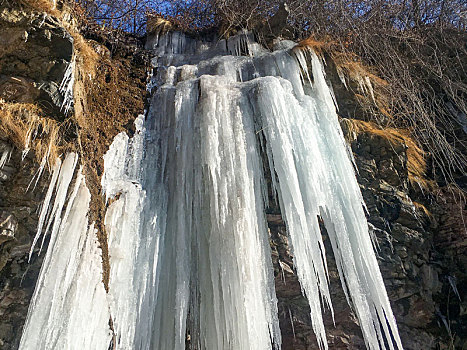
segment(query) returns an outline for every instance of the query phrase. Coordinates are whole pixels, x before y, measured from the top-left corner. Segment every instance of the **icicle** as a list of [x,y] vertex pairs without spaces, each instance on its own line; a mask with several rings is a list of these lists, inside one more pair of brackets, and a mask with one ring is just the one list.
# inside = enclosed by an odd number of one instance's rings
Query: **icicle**
[[456,277],[452,276],[448,276],[447,278],[450,285],[455,295],[458,297],[459,301],[461,301],[461,298],[457,288],[457,281]]
[[74,57],[68,65],[63,78],[61,84],[59,88],[59,92],[63,95],[63,101],[61,106],[61,110],[65,109],[64,110],[65,114],[69,114],[68,113],[73,104],[73,96],[74,76],[75,61]]
[[33,129],[33,123],[30,123],[30,124],[27,131],[26,132],[25,143],[22,152],[22,157],[21,159],[23,162],[29,152]]
[[[40,254],[47,234],[52,224],[52,236],[54,236],[59,228],[61,219],[61,215],[62,209],[65,203],[68,188],[73,177],[75,168],[78,158],[77,154],[73,153],[68,153],[62,165],[58,159],[53,171],[52,179],[43,204],[39,218],[38,230],[34,239],[30,250],[29,259],[30,260],[35,246],[42,233],[42,228],[45,223],[45,219],[48,214],[51,197],[55,190],[55,198],[54,203],[48,218],[39,253]],[[57,176],[58,168],[60,171]]]
[[42,229],[46,219],[46,217],[49,211],[50,202],[53,194],[62,163],[60,158],[57,159],[52,172],[52,177],[44,200],[42,203],[41,211],[40,211],[37,229],[33,242],[30,249],[28,261],[29,262],[32,256],[33,251],[36,244],[39,238],[42,233]]
[[40,178],[44,170],[51,152],[52,144],[51,142],[46,153],[43,157],[39,166],[35,174],[28,185],[26,192],[29,191],[30,187],[34,181],[34,185],[32,189],[33,190],[35,189]]
[[[199,297],[191,306],[199,316],[200,327],[199,334],[194,334],[195,343],[206,349],[265,349],[278,348],[281,342],[278,325],[276,299],[274,293],[269,243],[263,204],[263,184],[262,167],[257,147],[255,127],[247,97],[237,86],[231,84],[230,80],[220,77],[202,76],[199,81],[200,97],[197,115],[199,122],[193,125],[200,134],[194,136],[194,146],[188,144],[185,151],[195,152],[191,165],[195,170],[193,179],[187,179],[187,184],[194,180],[195,186],[192,190],[196,195],[193,202],[194,218],[194,234],[196,251],[194,276]],[[192,126],[188,123],[185,127],[188,131]],[[180,114],[185,118],[191,114]],[[186,140],[181,133],[180,140]],[[185,123],[192,121],[181,119]]]
[[[101,255],[93,225],[88,226],[87,214],[90,200],[90,195],[80,170],[60,225],[55,235],[51,236],[48,249],[40,272],[35,291],[31,301],[19,348],[23,350],[50,349],[108,349],[111,338],[109,323],[110,316],[104,286],[102,282]],[[64,168],[68,159],[75,160],[75,154],[66,158],[62,167]],[[64,181],[59,177],[58,181],[60,186],[60,181]]]
[[0,162],[0,170],[2,169],[4,165],[8,162],[11,156],[12,149],[8,146],[4,146],[1,151]]
[[[266,149],[272,162],[270,166],[277,175],[277,188],[283,214],[291,239],[295,263],[300,281],[310,304],[313,325],[320,347],[327,347],[320,309],[319,293],[330,306],[330,299],[327,287],[324,249],[316,216],[322,216],[330,238],[346,297],[354,304],[368,349],[386,348],[380,330],[380,325],[387,340],[393,337],[398,348],[402,347],[374,252],[362,206],[362,198],[346,148],[329,89],[324,79],[323,70],[318,58],[312,54],[313,89],[308,96],[293,95],[289,82],[273,78],[263,78],[257,87],[258,107],[263,119],[263,130],[267,143]],[[394,349],[393,344],[389,341],[389,348]]]

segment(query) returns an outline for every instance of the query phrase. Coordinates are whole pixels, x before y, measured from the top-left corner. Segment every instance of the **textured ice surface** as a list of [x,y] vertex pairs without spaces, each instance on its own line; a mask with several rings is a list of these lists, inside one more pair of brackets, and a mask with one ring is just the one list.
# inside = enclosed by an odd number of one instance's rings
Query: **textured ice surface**
[[69,63],[65,72],[61,84],[59,88],[59,92],[63,95],[63,99],[61,107],[65,114],[68,114],[73,104],[73,97],[74,77],[75,61],[74,57],[70,63]]
[[0,170],[2,169],[4,165],[8,162],[11,155],[12,150],[11,147],[7,146],[8,145],[3,145],[2,149],[0,149]]
[[[41,235],[43,236],[42,242],[40,248],[41,252],[46,235],[52,227],[52,236],[55,236],[60,226],[62,209],[65,204],[69,186],[74,174],[74,172],[78,158],[77,154],[73,153],[69,153],[65,158],[63,165],[60,159],[57,159],[53,169],[51,181],[43,203],[39,217],[37,231],[30,249],[29,260],[31,259],[35,246]],[[55,199],[52,208],[50,208],[51,198],[55,193]],[[46,226],[45,231],[42,233],[44,224]]]
[[[262,173],[253,120],[246,117],[239,107],[241,93],[227,78],[205,76],[198,80],[188,80],[181,84],[160,89],[154,94],[152,107],[144,127],[141,119],[137,119],[137,134],[130,141],[125,134],[118,135],[105,157],[105,172],[102,183],[107,198],[115,197],[106,214],[106,228],[110,236],[111,276],[110,283],[111,309],[119,348],[164,349],[185,349],[187,323],[192,344],[202,349],[269,349],[280,346],[280,336],[265,215],[263,210]],[[140,165],[134,159],[141,159]]]
[[[322,64],[314,53],[305,54],[286,42],[271,53],[253,49],[251,38],[245,33],[226,41],[197,41],[177,32],[157,37],[153,42],[155,72],[151,86],[155,90],[146,124],[148,154],[143,159],[143,175],[151,162],[158,166],[149,173],[161,177],[150,184],[162,188],[158,216],[165,220],[160,232],[156,274],[155,311],[152,346],[159,348],[182,348],[187,325],[194,346],[208,349],[233,348],[268,348],[280,339],[277,329],[276,304],[273,290],[264,214],[266,200],[260,153],[266,153],[273,182],[290,237],[299,280],[310,305],[312,322],[320,347],[327,348],[322,312],[322,307],[332,308],[328,286],[326,260],[318,218],[322,218],[330,238],[344,290],[358,317],[368,349],[386,348],[385,339],[394,339],[387,344],[390,349],[402,347],[374,252],[351,159],[339,126],[332,93],[325,80]],[[147,191],[146,201],[158,201]],[[250,312],[243,313],[244,304]]]
[[147,46],[154,50],[151,105],[146,117],[141,116],[136,119],[136,132],[131,139],[124,133],[117,135],[105,156],[102,188],[108,205],[105,217],[110,259],[110,279],[107,299],[99,279],[100,259],[92,229],[88,228],[86,214],[90,196],[80,176],[63,217],[61,212],[76,159],[69,155],[62,164],[57,162],[40,216],[36,244],[45,226],[44,236],[51,228],[51,240],[33,300],[22,340],[22,349],[47,348],[107,349],[111,339],[107,322],[111,317],[115,335],[113,346],[119,349],[184,349],[187,345],[196,349],[263,349],[280,348],[281,342],[265,211],[269,200],[264,171],[268,168],[287,228],[299,280],[310,305],[312,325],[321,348],[328,348],[321,310],[328,307],[332,313],[324,246],[317,217],[322,218],[329,236],[344,290],[358,317],[367,346],[371,350],[402,347],[374,252],[352,163],[338,121],[332,93],[325,80],[322,64],[313,52],[304,53],[288,42],[278,44],[275,52],[264,52],[246,31],[226,40],[209,39],[197,40],[176,32],[152,37]]
[[[155,230],[150,230],[146,237],[140,231],[141,213],[145,200],[145,192],[141,186],[141,171],[142,143],[144,135],[143,119],[141,115],[136,122],[136,134],[130,141],[126,134],[122,133],[116,136],[109,150],[104,157],[105,171],[102,180],[102,187],[107,200],[113,199],[106,212],[105,225],[109,240],[108,240],[110,260],[109,304],[116,336],[116,342],[115,346],[119,349],[144,349],[149,347],[137,344],[135,331],[139,315],[150,310],[154,305],[142,303],[142,296],[146,290],[150,291],[154,289],[152,265],[157,255],[157,235]],[[139,335],[145,334],[141,341],[145,342],[149,333],[143,330],[147,321],[151,325],[150,317],[145,317],[139,328]]]
[[[383,334],[389,340],[393,336],[398,348],[402,347],[372,245],[363,208],[363,201],[347,151],[344,139],[340,129],[331,94],[324,78],[322,67],[316,55],[311,54],[312,89],[304,96],[293,92],[293,83],[272,77],[259,79],[256,90],[258,112],[262,121],[262,129],[266,139],[266,149],[275,181],[283,216],[289,232],[299,280],[310,304],[313,327],[322,346],[327,347],[320,309],[320,294],[325,304],[330,305],[326,276],[324,249],[317,217],[322,217],[330,238],[344,289],[356,312],[368,349],[385,348]],[[303,69],[307,70],[302,56],[297,58]],[[394,348],[391,341],[388,348]]]
[[[90,194],[80,170],[76,179],[64,213],[53,208],[50,219],[50,223],[55,215],[54,224],[58,226],[52,230],[49,244],[30,305],[19,348],[25,350],[48,349],[108,349],[111,338],[109,323],[110,317],[106,294],[102,280],[102,267],[101,254],[93,225],[89,226],[87,216],[90,199]],[[61,208],[62,198],[60,191],[66,191],[65,187],[67,178],[73,175],[74,167],[67,167],[68,163],[76,160],[76,155],[70,153],[61,166],[60,175],[56,179],[57,192],[54,204],[54,208]],[[58,161],[56,167],[60,168]]]

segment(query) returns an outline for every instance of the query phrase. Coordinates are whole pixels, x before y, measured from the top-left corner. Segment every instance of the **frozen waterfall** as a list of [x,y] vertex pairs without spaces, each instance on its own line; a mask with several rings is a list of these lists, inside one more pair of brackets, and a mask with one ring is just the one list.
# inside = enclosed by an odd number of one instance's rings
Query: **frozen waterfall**
[[67,207],[62,215],[62,209],[77,159],[77,154],[69,153],[63,163],[57,162],[48,194],[55,191],[55,200],[51,212],[48,207],[49,203],[46,199],[40,216],[48,214],[48,226],[53,222],[49,245],[29,308],[28,318],[24,327],[19,349],[66,349],[71,350],[94,349],[107,349],[111,339],[111,335],[108,325],[110,317],[105,289],[102,283],[101,257],[93,225],[89,225],[87,215],[90,198],[90,193],[86,186],[84,177],[79,170],[69,197]]
[[323,308],[332,309],[325,252],[318,217],[322,218],[329,236],[345,293],[358,318],[368,350],[403,349],[370,238],[361,194],[338,121],[331,91],[326,82],[322,62],[313,52],[294,47],[294,43],[282,41],[272,53],[255,43],[251,34],[244,32],[228,39],[194,39],[176,31],[150,37],[146,46],[154,53],[150,108],[145,116],[137,117],[134,137],[119,133],[104,158],[105,166],[102,187],[108,204],[105,219],[110,258],[110,280],[107,294],[100,279],[100,258],[93,226],[86,221],[90,198],[83,176],[78,172],[63,216],[62,209],[74,167],[75,155],[69,155],[62,163],[57,163],[41,214],[36,242],[46,226],[45,235],[52,226],[50,242],[30,309],[20,349],[108,349],[110,342],[115,349],[226,349],[233,350],[280,349],[281,342],[266,214],[269,199],[266,177],[270,177],[287,229],[298,277],[311,309],[311,320],[320,348],[328,349],[322,316]]

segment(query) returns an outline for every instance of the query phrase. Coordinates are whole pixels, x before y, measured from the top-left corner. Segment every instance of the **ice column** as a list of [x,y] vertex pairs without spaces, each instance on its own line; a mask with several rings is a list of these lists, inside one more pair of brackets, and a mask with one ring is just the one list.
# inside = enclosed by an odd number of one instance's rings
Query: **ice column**
[[166,349],[185,349],[187,323],[192,343],[195,347],[206,349],[269,349],[281,346],[266,223],[263,207],[262,172],[252,115],[248,102],[230,79],[204,76],[197,80],[187,80],[174,86],[167,84],[155,92],[145,126],[142,119],[137,120],[137,133],[131,140],[124,134],[118,135],[105,157],[105,171],[102,184],[108,198],[114,198],[106,213],[106,225],[109,235],[109,249],[111,258],[110,303],[119,348]]
[[[52,349],[107,349],[111,339],[109,324],[110,316],[104,286],[102,282],[102,263],[100,250],[93,225],[88,225],[88,213],[90,194],[86,186],[83,175],[79,172],[63,215],[53,208],[51,219],[55,214],[54,227],[29,309],[20,344],[21,350]],[[53,207],[61,207],[62,191],[66,194],[67,190],[64,186],[67,179],[73,175],[74,167],[63,167],[69,162],[76,162],[76,154],[69,154],[65,160],[58,178],[58,190]]]
[[[263,132],[266,138],[266,148],[275,185],[290,238],[299,279],[310,304],[313,326],[321,347],[327,348],[320,308],[322,296],[325,305],[330,305],[324,247],[317,218],[322,217],[331,241],[343,287],[349,300],[353,305],[361,326],[368,349],[386,349],[384,338],[388,340],[389,349],[394,349],[393,340],[397,348],[402,349],[396,325],[372,245],[363,208],[364,204],[338,121],[331,94],[325,80],[321,63],[315,54],[311,54],[313,83],[307,95],[302,95],[293,88],[294,82],[272,77],[259,79],[256,90],[258,112],[261,116]],[[303,58],[297,53],[301,68],[307,71]]]

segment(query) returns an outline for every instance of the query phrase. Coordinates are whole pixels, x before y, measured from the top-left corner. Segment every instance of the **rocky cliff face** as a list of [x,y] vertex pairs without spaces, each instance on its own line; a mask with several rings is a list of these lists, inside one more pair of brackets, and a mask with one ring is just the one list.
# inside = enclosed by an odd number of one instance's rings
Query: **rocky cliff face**
[[[382,273],[399,327],[405,349],[467,349],[467,309],[466,240],[465,221],[467,217],[466,202],[460,191],[453,187],[436,187],[429,192],[411,184],[408,178],[407,146],[402,140],[399,144],[391,142],[384,136],[367,131],[356,133],[348,127],[348,119],[342,119],[342,126],[354,155],[358,178],[367,207],[369,225],[378,243],[377,249]],[[43,257],[37,255],[28,263],[28,253],[35,233],[40,205],[47,187],[47,175],[43,176],[35,188],[27,190],[38,166],[31,153],[23,160],[21,150],[13,148],[7,135],[0,135],[0,156],[4,150],[14,149],[5,165],[0,168],[0,349],[16,349]],[[62,107],[64,96],[59,88],[73,55],[73,39],[55,18],[47,14],[4,7],[0,9],[0,98],[7,101],[37,103],[56,119],[66,118]],[[310,322],[308,304],[302,295],[293,264],[293,257],[288,245],[287,233],[278,208],[271,208],[268,216],[275,273],[275,279],[284,349],[318,349]],[[334,302],[335,327],[329,311],[326,315],[329,349],[365,349],[357,319],[345,299],[330,247],[327,247],[332,298]],[[328,76],[333,84],[342,115],[348,118],[358,117],[361,110],[352,91],[343,87],[330,63]],[[89,137],[88,143],[99,143],[94,134]],[[133,77],[140,86],[146,77]],[[109,141],[110,135],[99,149],[101,153]],[[93,39],[104,40],[98,34]]]
[[67,69],[72,59],[73,53],[73,40],[71,36],[61,25],[57,19],[45,13],[23,11],[19,9],[3,8],[0,13],[0,97],[6,101],[12,101],[25,103],[36,102],[51,115],[58,116],[63,116],[64,110],[63,106],[64,95],[60,90]]
[[[5,163],[0,168],[0,349],[17,349],[22,328],[41,265],[44,254],[36,255],[28,263],[28,255],[36,230],[39,210],[48,184],[47,175],[43,175],[34,187],[38,166],[33,151],[23,155],[22,150],[14,147],[8,135],[0,135],[0,154],[5,154]],[[0,11],[0,103],[36,103],[52,118],[63,120],[65,112],[63,107],[64,95],[60,88],[73,54],[73,39],[55,18],[48,14],[6,7],[2,5]],[[46,240],[43,250],[47,248]]]

